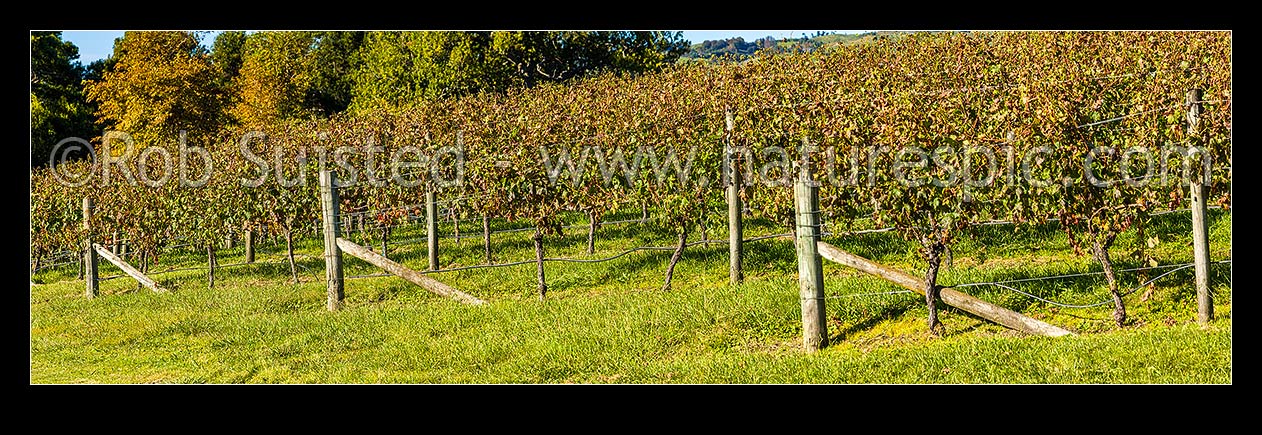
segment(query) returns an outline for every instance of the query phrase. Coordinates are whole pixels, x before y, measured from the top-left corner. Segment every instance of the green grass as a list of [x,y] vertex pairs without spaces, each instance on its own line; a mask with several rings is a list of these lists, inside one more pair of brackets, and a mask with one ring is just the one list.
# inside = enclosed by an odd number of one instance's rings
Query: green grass
[[[1231,383],[1231,314],[1230,264],[1213,266],[1217,320],[1204,327],[1196,324],[1191,269],[1179,271],[1125,298],[1133,322],[1120,330],[1108,320],[1111,306],[1083,309],[1058,308],[994,287],[967,287],[960,290],[1080,333],[1074,337],[1052,338],[1025,336],[950,308],[941,313],[947,336],[935,339],[925,332],[923,299],[913,294],[863,295],[900,290],[883,281],[825,262],[826,292],[831,296],[858,295],[827,300],[831,346],[816,354],[801,353],[800,318],[793,247],[788,241],[770,240],[746,244],[746,285],[728,287],[726,245],[690,247],[677,268],[672,292],[659,291],[669,252],[637,252],[602,264],[547,263],[548,299],[537,301],[533,264],[435,274],[435,278],[492,303],[482,307],[463,306],[394,277],[348,279],[343,312],[325,312],[321,242],[306,238],[298,243],[301,283],[290,285],[281,247],[260,247],[259,264],[219,270],[214,290],[206,288],[204,271],[179,271],[155,276],[174,292],[157,295],[124,278],[102,282],[102,297],[84,300],[83,285],[68,268],[37,273],[31,292],[31,382],[42,383]],[[953,264],[940,277],[944,285],[1099,271],[1087,255],[1075,255],[1060,229],[1051,225],[1019,231],[1011,227],[983,227],[956,245]],[[585,254],[585,228],[572,228],[546,241],[549,257],[598,258],[638,245],[669,245],[673,236],[665,229],[633,223],[603,227],[593,256]],[[828,240],[840,247],[914,273],[920,269],[914,246],[888,232]],[[1066,303],[1091,303],[1108,297],[1103,278],[1096,275],[1016,284],[1021,290]],[[1191,261],[1188,215],[1178,213],[1156,217],[1147,232],[1163,242],[1152,250],[1163,265]],[[482,263],[481,239],[441,239],[440,263],[449,266]],[[496,262],[534,258],[527,231],[494,235]],[[1231,215],[1217,210],[1210,215],[1213,259],[1231,258]],[[390,257],[420,270],[426,263],[424,242],[392,245]],[[1127,233],[1113,250],[1119,269],[1143,265],[1125,253],[1143,241]],[[203,264],[202,254],[193,251],[166,256],[154,270]],[[763,220],[747,221],[746,237],[784,232]],[[346,256],[346,275],[380,273],[373,266]],[[221,265],[241,261],[241,247],[220,253]],[[419,238],[419,228],[399,228],[392,240]],[[1120,275],[1125,288],[1136,287],[1142,277],[1133,272]],[[461,231],[476,235],[481,223],[469,222]],[[118,273],[106,264],[102,276]]]

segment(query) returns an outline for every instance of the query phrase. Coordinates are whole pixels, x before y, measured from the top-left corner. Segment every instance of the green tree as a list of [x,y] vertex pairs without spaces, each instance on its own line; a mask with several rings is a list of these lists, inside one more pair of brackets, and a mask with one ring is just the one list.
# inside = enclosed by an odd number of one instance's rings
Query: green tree
[[353,73],[360,67],[358,52],[364,41],[365,32],[338,32],[316,32],[314,36],[315,47],[311,54],[311,85],[304,97],[304,106],[314,113],[327,117],[346,110],[350,106]]
[[635,73],[657,70],[672,63],[689,48],[681,33],[647,32],[372,32],[367,35],[360,51],[361,64],[354,75],[352,110],[359,111],[381,108],[411,107],[430,99],[454,97],[486,90],[502,91],[512,87],[531,86],[546,82],[561,82],[595,72],[607,70]]
[[542,82],[559,82],[591,72],[606,69],[635,73],[656,70],[673,63],[688,49],[687,41],[682,39],[682,33],[656,32],[493,32],[493,61],[506,63],[511,68],[513,83],[529,86]]
[[83,79],[86,81],[98,81],[103,79],[105,72],[112,70],[117,61],[113,56],[108,57],[91,62],[85,69]]
[[82,79],[85,70],[77,60],[79,56],[77,47],[72,43],[61,39],[61,32],[31,32],[31,86],[30,90],[31,106],[31,167],[45,166],[49,161],[49,154],[57,142],[68,137],[79,137],[89,140],[93,133],[91,107],[85,102],[82,90]]
[[360,53],[362,63],[354,75],[352,108],[357,111],[375,109],[413,107],[429,99],[462,95],[486,88],[503,88],[504,84],[499,82],[505,75],[505,71],[494,71],[494,64],[484,61],[484,55],[490,47],[490,32],[372,32],[367,35]]
[[210,54],[210,61],[218,73],[218,84],[227,89],[239,74],[243,63],[243,53],[246,37],[245,32],[239,31],[227,31],[220,33],[215,39]]
[[89,101],[98,103],[97,115],[100,119],[131,135],[142,147],[162,141],[174,141],[181,130],[187,131],[193,144],[203,141],[224,122],[225,93],[215,83],[216,72],[204,48],[200,47],[197,36],[190,32],[139,32],[131,31],[115,42],[114,67],[105,70],[100,80],[89,80],[84,87]]

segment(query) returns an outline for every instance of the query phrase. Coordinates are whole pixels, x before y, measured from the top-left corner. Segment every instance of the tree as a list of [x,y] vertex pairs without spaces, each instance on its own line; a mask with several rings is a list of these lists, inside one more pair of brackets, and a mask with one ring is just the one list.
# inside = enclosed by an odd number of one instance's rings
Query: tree
[[52,147],[61,140],[70,137],[91,138],[93,133],[91,109],[85,100],[82,91],[82,79],[85,70],[78,61],[78,49],[74,44],[61,39],[61,32],[31,32],[31,150],[32,168],[49,164]]
[[470,94],[485,90],[502,91],[512,87],[528,87],[547,82],[561,82],[597,71],[608,70],[635,73],[657,70],[672,63],[688,49],[681,33],[649,32],[373,32],[366,35],[360,54],[363,61],[355,75],[352,108],[358,111],[372,108],[413,106],[427,99],[446,98]]
[[102,80],[106,71],[112,70],[117,61],[113,56],[108,57],[91,62],[85,69],[83,79],[85,81],[97,81]]
[[317,32],[314,36],[315,47],[311,54],[312,60],[311,85],[304,97],[304,104],[312,113],[327,117],[346,110],[351,102],[353,73],[359,68],[360,62],[358,52],[364,41],[365,32]]
[[484,61],[491,43],[490,32],[372,32],[367,35],[360,53],[362,63],[354,76],[352,108],[357,111],[372,109],[413,107],[429,99],[459,96],[473,93],[482,89],[502,89],[506,87],[502,81],[508,73],[501,65]]
[[243,53],[246,37],[245,32],[239,31],[226,31],[219,34],[214,41],[210,54],[210,60],[218,74],[218,82],[221,87],[228,88],[239,74],[243,63]]
[[656,32],[493,32],[493,61],[508,63],[514,72],[511,82],[528,86],[543,82],[560,82],[595,71],[608,70],[636,73],[657,70],[672,63],[687,50],[687,41],[682,39],[682,33]]
[[311,112],[302,104],[311,86],[310,54],[314,35],[310,32],[296,32],[279,31],[275,32],[258,32],[247,36],[243,49],[241,70],[234,85],[238,92],[236,103],[230,111],[237,121],[246,126],[259,127],[272,124],[285,119],[306,118]]
[[103,73],[101,79],[86,82],[85,91],[89,100],[98,104],[97,116],[102,120],[129,134],[143,147],[161,140],[173,141],[181,130],[186,130],[193,143],[205,140],[224,120],[225,93],[215,84],[216,72],[195,34],[188,32],[132,32],[127,33],[115,43],[115,65]]

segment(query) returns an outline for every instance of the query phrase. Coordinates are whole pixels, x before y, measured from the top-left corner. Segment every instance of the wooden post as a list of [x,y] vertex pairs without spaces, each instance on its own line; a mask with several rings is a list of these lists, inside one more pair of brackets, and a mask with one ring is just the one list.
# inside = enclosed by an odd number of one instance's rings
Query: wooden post
[[438,239],[436,197],[435,193],[431,190],[426,193],[426,221],[427,251],[429,266],[429,270],[439,270],[437,253],[438,245]]
[[591,256],[594,252],[594,239],[598,224],[594,212],[587,210],[586,214],[589,221],[589,225],[587,237],[587,244],[586,253]]
[[152,279],[148,277],[141,271],[132,266],[102,246],[94,244],[92,248],[104,258],[113,264],[142,285],[156,292],[163,293],[168,291],[159,286]]
[[1213,320],[1213,304],[1209,286],[1209,267],[1210,259],[1205,197],[1207,190],[1205,186],[1195,181],[1191,186],[1192,215],[1195,274],[1195,280],[1198,310],[1197,321],[1203,323]]
[[244,236],[245,252],[246,259],[245,260],[246,263],[252,263],[255,261],[254,242],[254,234],[253,230],[246,231]]
[[296,263],[294,259],[293,238],[293,231],[290,227],[286,227],[284,233],[284,237],[286,245],[286,255],[291,271],[291,280],[293,284],[299,283],[300,279],[298,275]]
[[336,174],[330,170],[325,170],[320,172],[320,193],[321,197],[324,245],[324,255],[326,263],[327,297],[326,307],[330,311],[336,311],[340,309],[344,294],[343,275],[341,257],[341,252],[336,241],[339,236],[338,221],[339,217],[338,196],[336,185]]
[[82,204],[83,228],[85,231],[85,241],[83,259],[84,278],[86,283],[85,298],[92,299],[97,296],[99,290],[98,273],[98,260],[96,252],[93,248],[93,244],[91,236],[91,222],[94,205],[91,197],[84,197]]
[[1015,149],[1016,143],[1015,130],[1009,130],[1006,135],[1006,148],[1005,152],[1007,171],[1006,176],[1006,180],[1009,185],[1012,185],[1015,181],[1016,170]]
[[534,233],[532,239],[536,256],[536,263],[539,301],[544,301],[546,296],[547,288],[545,275],[543,247],[543,237],[542,230],[537,226]]
[[207,276],[208,280],[208,288],[214,288],[214,271],[216,263],[214,249],[214,242],[208,242],[206,247],[208,258],[207,262],[208,268]]
[[814,352],[828,345],[828,341],[822,271],[822,261],[817,248],[819,228],[817,187],[811,179],[808,166],[803,165],[794,188],[794,193],[796,216],[796,246],[799,277],[799,294],[801,302],[804,348],[807,352]]
[[340,249],[351,255],[364,260],[408,281],[421,286],[436,294],[452,298],[463,303],[475,305],[484,305],[486,302],[466,293],[462,292],[434,279],[412,270],[374,252],[369,249],[344,239],[339,238],[335,242]]
[[[1199,176],[1192,176],[1189,185],[1191,202],[1195,281],[1198,311],[1197,320],[1201,323],[1207,323],[1213,319],[1213,305],[1209,284],[1209,265],[1210,260],[1208,230],[1208,224],[1205,216],[1207,207],[1205,202],[1208,190],[1204,183],[1211,175],[1207,172]],[[1201,89],[1190,89],[1187,95],[1188,111],[1187,115],[1189,136],[1196,136],[1201,110]],[[1208,149],[1199,149],[1196,157],[1201,157],[1200,153],[1209,153]],[[1195,144],[1202,144],[1198,140]]]
[[482,219],[483,237],[484,252],[487,264],[493,264],[493,261],[490,246],[490,236],[489,219],[487,215],[484,215]]
[[734,149],[731,135],[734,127],[734,117],[729,109],[726,113],[725,125],[727,138],[726,157],[729,174],[729,183],[727,187],[729,235],[729,257],[730,261],[729,276],[731,285],[739,285],[743,280],[742,269],[743,241],[742,206],[740,195],[740,189],[742,182],[742,176],[738,160]]
[[120,253],[120,247],[119,234],[116,229],[112,234],[112,247],[111,249],[113,253],[118,254]]

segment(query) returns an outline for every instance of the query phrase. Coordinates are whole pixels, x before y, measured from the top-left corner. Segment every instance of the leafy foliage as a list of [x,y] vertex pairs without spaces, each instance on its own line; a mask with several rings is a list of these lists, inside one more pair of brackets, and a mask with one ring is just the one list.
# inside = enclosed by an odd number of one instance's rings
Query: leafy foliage
[[362,63],[354,76],[352,109],[361,112],[374,110],[404,108],[423,104],[431,100],[469,95],[482,91],[502,91],[515,87],[528,87],[547,82],[562,82],[591,73],[607,70],[635,73],[657,70],[674,62],[686,48],[680,34],[657,32],[368,32],[359,55]]
[[257,32],[247,36],[243,50],[243,60],[236,86],[239,90],[239,101],[230,113],[243,125],[256,128],[277,123],[286,119],[307,117],[310,113],[303,103],[312,82],[312,59],[307,56],[313,45],[313,34],[306,32]]
[[225,93],[215,85],[217,73],[204,49],[200,47],[196,35],[190,32],[133,32],[126,32],[116,43],[114,55],[116,62],[111,69],[105,71],[101,80],[86,82],[85,91],[89,100],[99,104],[97,116],[132,136],[140,146],[149,146],[161,140],[174,140],[182,130],[188,132],[189,138],[199,143],[212,136],[223,122],[226,97]]
[[91,106],[85,101],[81,87],[81,81],[86,71],[78,61],[78,49],[71,42],[61,40],[60,32],[31,32],[31,139],[32,167],[47,165],[55,144],[65,138],[78,137],[87,140],[93,137]]

